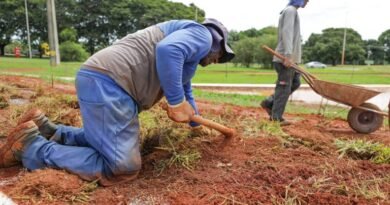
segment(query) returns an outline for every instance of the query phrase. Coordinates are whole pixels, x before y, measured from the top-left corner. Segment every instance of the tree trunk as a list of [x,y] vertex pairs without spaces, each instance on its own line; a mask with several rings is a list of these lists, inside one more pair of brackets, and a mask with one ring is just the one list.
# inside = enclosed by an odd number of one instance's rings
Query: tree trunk
[[0,56],[4,56],[5,54],[5,46],[7,45],[1,44],[0,45]]

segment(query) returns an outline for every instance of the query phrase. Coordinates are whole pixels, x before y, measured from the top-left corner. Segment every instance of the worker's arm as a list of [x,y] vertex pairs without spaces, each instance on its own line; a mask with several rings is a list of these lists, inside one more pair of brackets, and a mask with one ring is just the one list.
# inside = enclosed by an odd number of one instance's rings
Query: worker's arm
[[[188,101],[193,108],[195,112],[195,115],[199,115],[199,113],[195,100],[193,96],[192,91],[191,81],[183,85],[186,100]],[[191,127],[195,127],[200,125],[199,124],[191,121],[190,124]]]
[[199,26],[190,27],[185,29],[181,29],[170,34],[157,44],[156,49],[156,64],[158,76],[165,96],[168,102],[168,116],[173,120],[177,122],[189,122],[191,118],[195,113],[193,107],[187,100],[193,99],[190,87],[186,87],[183,85],[189,82],[195,73],[197,65],[201,59],[207,55],[210,49],[212,40],[211,35],[205,27],[199,25]]
[[289,60],[282,63],[287,67],[291,67],[292,62],[291,59],[293,48],[294,27],[297,14],[297,9],[293,7],[289,7],[288,9],[284,10],[283,19],[283,23],[281,35],[282,35],[282,41],[284,49],[284,53],[282,54]]
[[183,66],[188,63],[198,64],[201,58],[207,55],[210,49],[212,40],[211,35],[205,27],[197,26],[176,31],[170,34],[157,44],[156,51],[156,65],[159,79],[166,98],[170,105],[176,105],[182,102],[185,98],[185,92],[182,84],[189,80],[195,74],[196,66]]

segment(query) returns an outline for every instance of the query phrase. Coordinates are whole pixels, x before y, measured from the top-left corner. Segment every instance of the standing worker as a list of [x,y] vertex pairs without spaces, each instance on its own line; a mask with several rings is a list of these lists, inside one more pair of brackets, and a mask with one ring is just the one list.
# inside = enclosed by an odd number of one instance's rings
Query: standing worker
[[300,87],[300,74],[293,69],[289,68],[294,64],[299,64],[301,61],[301,43],[300,22],[297,10],[300,8],[304,8],[309,0],[290,0],[287,6],[280,14],[278,26],[278,41],[276,51],[277,52],[285,56],[288,60],[283,61],[275,56],[273,58],[273,64],[278,75],[274,94],[268,97],[268,98],[261,102],[261,107],[266,110],[270,118],[270,120],[279,122],[282,126],[291,124],[282,117],[290,94]]
[[204,67],[212,63],[224,63],[229,61],[234,57],[234,53],[227,43],[228,31],[220,22],[214,19],[207,19],[201,24],[188,20],[174,20],[161,23],[128,35],[112,45],[96,53],[85,62],[77,74],[76,83],[77,95],[83,122],[83,128],[78,128],[53,124],[39,109],[33,109],[28,112],[20,119],[19,124],[8,137],[7,143],[0,150],[0,167],[7,167],[22,162],[25,167],[31,170],[47,167],[64,169],[89,181],[98,179],[101,185],[105,186],[134,179],[141,168],[138,115],[141,111],[149,109],[165,96],[168,103],[167,113],[170,119],[177,122],[189,123],[195,130],[199,130],[200,125],[189,121],[193,115],[199,114],[192,93],[191,80],[199,64]]

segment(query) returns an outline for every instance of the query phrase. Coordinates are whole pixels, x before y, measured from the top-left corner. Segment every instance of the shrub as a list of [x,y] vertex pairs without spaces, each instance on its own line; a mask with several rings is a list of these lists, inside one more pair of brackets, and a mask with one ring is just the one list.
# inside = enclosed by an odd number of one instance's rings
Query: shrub
[[73,42],[67,41],[60,45],[60,49],[61,61],[83,61],[87,59],[88,58],[88,54],[81,45]]

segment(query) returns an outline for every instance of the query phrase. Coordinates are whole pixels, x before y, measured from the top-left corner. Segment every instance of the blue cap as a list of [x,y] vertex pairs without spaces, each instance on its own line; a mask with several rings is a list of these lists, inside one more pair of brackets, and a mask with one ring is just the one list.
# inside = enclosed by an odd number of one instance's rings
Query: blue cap
[[288,5],[302,7],[304,4],[304,0],[290,0],[288,4]]
[[223,41],[223,37],[219,34],[217,30],[212,27],[206,26],[206,27],[210,32],[212,36],[212,41],[211,52],[217,53],[215,52],[220,52],[220,51],[222,48],[221,42]]
[[[222,47],[223,45],[224,52],[223,56],[219,59],[219,63],[224,63],[229,61],[234,58],[235,55],[233,51],[230,47],[227,42],[228,40],[228,31],[224,25],[222,23],[215,19],[211,18],[206,18],[204,22],[201,24],[207,27],[210,27],[216,30],[219,34],[219,35],[223,37],[223,42]],[[214,37],[213,40],[214,42]]]

